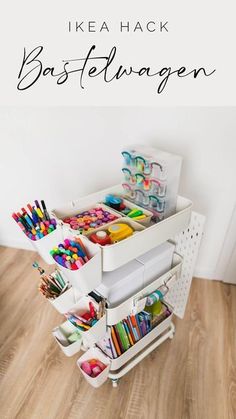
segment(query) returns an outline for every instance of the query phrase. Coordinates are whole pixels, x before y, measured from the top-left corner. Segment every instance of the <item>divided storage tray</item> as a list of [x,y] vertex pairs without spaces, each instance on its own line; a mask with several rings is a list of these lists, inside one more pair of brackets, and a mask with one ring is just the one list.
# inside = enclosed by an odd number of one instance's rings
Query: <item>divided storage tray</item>
[[[176,213],[160,222],[144,229],[129,237],[117,243],[106,246],[99,246],[101,250],[101,256],[102,262],[101,266],[103,271],[112,271],[119,267],[136,258],[174,236],[179,232],[183,230],[188,226],[191,214],[192,202],[186,198],[178,197],[177,204]],[[53,210],[53,215],[57,220],[57,221],[65,230],[65,237],[68,232],[68,227],[63,223],[62,219],[69,215],[78,213],[82,208],[95,206],[98,202],[103,202],[107,194],[123,194],[123,190],[122,185],[118,185],[87,196],[69,204],[66,206]],[[70,234],[76,235],[76,230],[70,230]],[[122,222],[123,218],[118,221]]]

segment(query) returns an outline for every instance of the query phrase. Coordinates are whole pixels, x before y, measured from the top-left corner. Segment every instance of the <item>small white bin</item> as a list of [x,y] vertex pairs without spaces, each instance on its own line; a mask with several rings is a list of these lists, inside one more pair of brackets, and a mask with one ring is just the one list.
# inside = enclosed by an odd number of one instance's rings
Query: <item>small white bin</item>
[[[64,230],[69,229],[72,235],[73,234],[80,234],[80,230],[75,230],[70,227],[70,224],[64,222],[63,220],[68,217],[76,216],[77,214],[97,208],[101,208],[105,211],[107,211],[111,214],[117,217],[116,220],[111,220],[101,226],[104,228],[112,221],[118,221],[122,216],[120,213],[102,203],[99,203],[95,201],[95,202],[89,204],[91,205],[87,205],[82,207],[76,203],[73,202],[63,207],[56,209],[53,210],[53,216],[57,221],[57,222]],[[93,232],[96,231],[96,228],[92,230],[89,232]],[[82,233],[85,235],[88,233],[84,232]]]
[[57,244],[61,242],[62,238],[62,230],[58,225],[57,228],[53,231],[47,235],[40,239],[36,241],[33,241],[29,239],[30,242],[45,262],[49,264],[54,264],[55,262],[51,255],[50,254],[50,250],[52,250]]
[[[122,197],[123,201],[127,208],[130,208],[130,210],[134,209],[134,208],[142,211],[145,216],[146,214],[146,217],[144,219],[140,220],[136,220],[133,218],[128,216],[117,210],[113,209],[113,211],[114,211],[118,212],[116,213],[124,217],[126,217],[136,222],[142,224],[140,225],[148,226],[150,225],[151,219],[153,215],[154,214],[150,211],[141,207],[134,203],[127,200]],[[110,208],[109,206],[106,207]],[[118,197],[120,196],[118,195],[117,195]]]
[[[106,331],[106,315],[104,315],[101,319],[96,322],[94,326],[92,326],[89,330],[85,331],[80,331],[81,334],[83,339],[83,343],[85,347],[89,347],[96,343],[97,342],[105,335]],[[92,302],[96,310],[98,310],[98,306],[97,302],[90,297],[84,296],[68,311],[72,314],[75,313],[79,314],[83,314],[85,311],[89,311],[89,302]]]
[[[61,325],[63,328],[63,334],[60,330],[60,326],[59,326],[54,329],[53,328],[52,334],[58,345],[65,355],[69,357],[80,351],[81,346],[82,342],[82,337],[77,341],[73,343],[69,343],[66,338],[69,336],[78,329],[68,321],[66,321]],[[62,335],[65,335],[64,339]]]
[[[82,267],[77,270],[71,270],[64,267],[60,265],[54,260],[54,261],[63,273],[73,287],[83,294],[87,294],[97,287],[101,282],[102,276],[102,272],[101,249],[99,245],[93,243],[84,236],[80,235],[79,238],[83,243],[90,257],[89,261],[85,263]],[[73,237],[67,237],[73,240]]]
[[[77,361],[77,365],[84,377],[90,385],[96,388],[100,387],[101,385],[105,383],[108,378],[110,367],[111,360],[106,356],[97,348],[91,348],[83,354]],[[98,376],[93,378],[84,372],[81,367],[81,364],[85,361],[91,360],[92,359],[97,359],[107,366],[106,367]]]
[[48,300],[52,305],[59,313],[63,314],[69,311],[71,307],[75,305],[78,298],[78,295],[77,297],[75,291],[72,287],[67,290],[61,295],[55,299],[48,299]]

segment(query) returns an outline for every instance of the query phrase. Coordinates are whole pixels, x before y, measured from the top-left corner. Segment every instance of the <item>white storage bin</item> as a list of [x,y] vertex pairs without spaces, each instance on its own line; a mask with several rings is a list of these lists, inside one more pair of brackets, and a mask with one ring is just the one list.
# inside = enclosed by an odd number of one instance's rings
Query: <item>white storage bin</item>
[[50,250],[54,247],[61,241],[62,241],[63,234],[62,230],[59,225],[58,227],[53,231],[47,235],[40,239],[36,241],[29,240],[30,242],[45,262],[49,264],[54,264],[55,262],[51,255],[50,254]]
[[120,303],[130,297],[143,288],[143,281],[144,269],[143,265],[136,260],[130,262],[113,271],[109,272],[104,272],[102,278],[102,282],[96,290],[98,293],[108,300],[110,306],[112,307]]
[[[85,263],[82,267],[77,270],[71,270],[64,267],[60,265],[55,261],[54,261],[74,288],[83,294],[87,294],[97,287],[101,283],[102,275],[101,247],[98,245],[93,243],[84,236],[80,235],[80,239],[83,243],[85,247],[88,252],[90,257],[89,261]],[[73,237],[68,237],[68,238],[73,240]]]
[[[111,271],[119,267],[136,258],[169,239],[187,227],[189,223],[191,214],[192,202],[186,198],[178,197],[177,201],[176,212],[171,216],[158,223],[151,226],[138,233],[133,235],[128,238],[113,245],[103,246],[102,249],[102,267],[104,271]],[[94,203],[95,202],[102,202],[107,194],[123,194],[123,189],[122,185],[117,185],[106,189],[87,196],[69,204],[72,211],[75,206],[78,208],[82,208]],[[56,212],[60,210],[54,210],[54,217]]]
[[[79,230],[75,230],[70,227],[70,224],[64,222],[63,219],[74,216],[85,211],[87,211],[94,208],[99,208],[101,207],[104,211],[108,211],[111,214],[116,216],[117,217],[116,221],[122,217],[119,213],[108,206],[102,203],[92,202],[90,202],[89,205],[84,206],[83,208],[75,203],[73,207],[71,204],[67,204],[67,205],[57,209],[54,209],[52,213],[53,213],[53,217],[56,219],[58,224],[65,227],[66,228],[73,234],[80,234]],[[104,229],[112,220],[102,226]],[[96,227],[93,231],[90,231],[90,233],[96,231]],[[88,233],[84,232],[82,233],[85,235]]]
[[[84,377],[90,385],[96,388],[100,387],[108,378],[109,371],[110,369],[111,360],[106,356],[97,348],[91,348],[81,356],[77,361],[77,365]],[[98,376],[93,378],[87,374],[82,370],[81,365],[84,361],[90,360],[93,359],[98,359],[106,365],[106,367]]]
[[169,242],[165,242],[145,254],[138,259],[134,260],[111,272],[104,272],[102,278],[102,282],[96,290],[98,293],[107,299],[109,303],[109,307],[112,307],[129,298],[141,290],[152,281],[171,269],[174,250],[175,246]]
[[[107,315],[107,325],[113,325],[118,323],[129,315],[133,312],[137,311],[136,306],[139,301],[142,303],[146,302],[142,299],[156,290],[163,284],[168,281],[168,287],[170,288],[176,277],[178,278],[181,271],[182,262],[182,258],[178,254],[174,254],[172,268],[167,272],[155,280],[140,291],[135,294],[122,303],[114,307],[108,307],[106,311]],[[143,308],[139,306],[139,312]]]
[[61,295],[55,299],[48,299],[48,300],[52,305],[59,313],[63,314],[69,311],[70,308],[76,304],[76,300],[78,299],[78,294],[76,298],[76,293],[74,289],[72,287],[67,290]]
[[[60,348],[66,356],[72,356],[76,353],[80,351],[81,346],[82,342],[82,337],[77,341],[73,343],[69,343],[65,337],[63,340],[63,336],[61,331],[60,333],[60,326],[58,326],[54,330],[53,328],[52,334]],[[68,321],[67,321],[62,324],[64,333],[67,338],[69,336],[78,329],[74,326]]]
[[118,370],[120,368],[141,351],[156,338],[161,335],[164,331],[170,327],[171,321],[173,316],[173,312],[172,314],[158,325],[156,326],[148,333],[138,341],[131,347],[125,352],[117,358],[111,360],[111,364],[110,369],[112,371]]
[[[125,204],[127,208],[130,208],[130,210],[134,209],[134,208],[142,211],[146,216],[147,217],[141,220],[136,220],[131,217],[129,217],[121,212],[117,210],[113,209],[113,211],[120,215],[120,216],[128,218],[136,222],[142,224],[140,225],[148,226],[150,225],[151,219],[153,215],[153,213],[144,208],[139,206],[136,203],[136,205],[132,202],[122,198],[123,199],[123,203]],[[106,207],[110,208],[109,206]]]
[[151,282],[171,269],[172,261],[175,247],[176,246],[169,242],[165,242],[142,255],[137,258],[140,263],[144,265],[144,286],[148,285]]
[[[96,322],[94,326],[92,326],[89,330],[85,331],[80,331],[81,334],[83,339],[83,343],[85,347],[91,346],[98,341],[105,335],[106,331],[106,315],[104,315],[101,319]],[[89,311],[89,302],[92,302],[96,310],[98,310],[98,304],[90,297],[84,296],[72,307],[71,307],[69,311],[71,314],[75,313],[79,314],[83,314],[84,312]]]

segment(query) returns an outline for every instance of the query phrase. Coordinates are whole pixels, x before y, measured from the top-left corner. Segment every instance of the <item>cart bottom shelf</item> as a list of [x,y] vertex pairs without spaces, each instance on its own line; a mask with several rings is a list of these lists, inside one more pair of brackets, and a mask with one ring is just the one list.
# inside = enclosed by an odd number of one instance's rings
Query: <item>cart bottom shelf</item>
[[135,356],[132,358],[125,364],[120,368],[114,371],[110,371],[108,376],[112,381],[114,387],[118,386],[117,385],[118,379],[125,375],[128,372],[147,356],[149,354],[161,344],[166,340],[169,338],[172,339],[174,335],[175,331],[175,327],[173,323],[171,321],[170,325],[165,331],[149,344]]

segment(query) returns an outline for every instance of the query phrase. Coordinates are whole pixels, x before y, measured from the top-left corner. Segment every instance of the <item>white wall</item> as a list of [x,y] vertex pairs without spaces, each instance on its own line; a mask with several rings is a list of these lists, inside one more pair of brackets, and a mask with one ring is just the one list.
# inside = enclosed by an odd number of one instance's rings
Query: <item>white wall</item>
[[16,224],[11,218],[11,213],[35,199],[44,199],[50,209],[79,196],[119,182],[121,178],[121,161],[120,152],[123,145],[134,143],[145,143],[183,155],[184,159],[180,188],[180,194],[187,196],[194,201],[194,209],[207,216],[207,223],[195,273],[200,276],[212,278],[217,277],[216,266],[235,201],[236,183],[235,179],[236,135],[236,108],[131,108],[127,107],[117,108],[72,108],[68,107],[48,108],[0,108],[0,124],[1,152],[0,159],[1,183],[0,244],[27,248],[28,243]]

